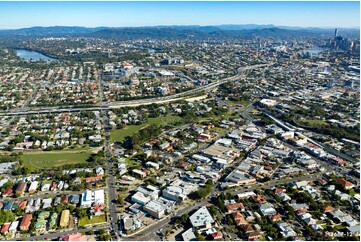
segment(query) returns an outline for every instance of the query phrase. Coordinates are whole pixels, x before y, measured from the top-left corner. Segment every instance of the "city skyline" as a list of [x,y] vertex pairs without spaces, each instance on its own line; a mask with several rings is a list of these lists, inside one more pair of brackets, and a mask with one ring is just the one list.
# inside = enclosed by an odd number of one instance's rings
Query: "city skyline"
[[0,2],[0,29],[16,29],[37,26],[72,26],[95,27],[103,26],[112,27],[130,27],[172,25],[199,25],[203,26],[210,25],[235,24],[271,24],[277,26],[334,28],[359,28],[360,8],[359,2]]

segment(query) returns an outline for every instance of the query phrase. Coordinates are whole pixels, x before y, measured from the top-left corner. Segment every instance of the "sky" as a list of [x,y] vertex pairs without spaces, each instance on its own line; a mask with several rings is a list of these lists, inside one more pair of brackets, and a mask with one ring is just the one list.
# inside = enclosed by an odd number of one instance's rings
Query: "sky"
[[115,27],[169,25],[209,25],[232,24],[271,24],[279,26],[318,27],[360,27],[360,5],[359,1],[347,2],[308,2],[287,2],[280,2],[0,2],[0,29],[13,29],[37,26],[76,26],[93,27],[102,26]]

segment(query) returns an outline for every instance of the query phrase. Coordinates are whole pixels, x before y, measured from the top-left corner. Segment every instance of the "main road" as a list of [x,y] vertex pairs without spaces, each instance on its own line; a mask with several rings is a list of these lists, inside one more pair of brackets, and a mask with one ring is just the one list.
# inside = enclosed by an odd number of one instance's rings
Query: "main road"
[[7,239],[4,240],[8,240],[13,241],[15,240],[19,240],[34,241],[38,240],[40,241],[57,239],[61,236],[63,236],[74,233],[84,233],[92,231],[98,231],[102,229],[108,229],[109,227],[108,223],[103,225],[96,226],[80,229],[66,229],[62,231],[58,231],[56,232],[38,235],[31,236],[27,235],[22,235],[18,237]]
[[78,112],[83,110],[92,111],[110,110],[110,109],[122,107],[146,105],[156,103],[160,103],[171,102],[183,99],[188,98],[196,94],[204,91],[206,92],[216,88],[220,85],[229,81],[233,81],[238,79],[243,76],[243,73],[248,70],[265,67],[273,64],[261,64],[243,67],[238,68],[237,75],[220,80],[214,82],[208,85],[197,88],[180,93],[168,96],[157,98],[142,99],[127,101],[105,102],[103,97],[101,95],[101,102],[93,106],[89,107],[69,107],[65,108],[57,107],[29,107],[18,109],[13,109],[5,112],[1,112],[0,116],[29,115],[30,114],[56,113],[65,112]]
[[[171,220],[171,216],[176,217],[180,216],[184,214],[188,214],[192,211],[197,209],[203,206],[207,206],[211,204],[210,198],[216,195],[222,191],[215,190],[208,196],[206,198],[199,201],[179,210],[175,213],[170,215],[154,224],[151,225],[142,230],[139,231],[132,235],[124,237],[124,240],[129,241],[140,240],[147,239],[149,235],[153,234],[161,229],[163,232],[172,227],[170,224]],[[313,181],[322,178],[323,173],[308,174],[310,175],[278,180],[274,180],[254,185],[250,188],[242,187],[238,187],[224,191],[224,193],[230,193],[234,195],[250,191],[257,189],[263,188],[263,189],[291,182],[304,181],[302,180]]]
[[[114,186],[115,182],[115,178],[113,174],[113,167],[112,154],[110,144],[110,130],[109,119],[108,115],[107,110],[101,110],[103,127],[104,127],[105,137],[104,151],[106,158],[106,163],[108,175],[106,179],[107,179],[107,203],[109,214],[111,234],[112,237],[115,241],[119,240],[119,236],[118,217],[117,211],[115,203],[117,202],[116,190]],[[102,78],[100,78],[98,83],[99,87],[99,92],[102,105],[103,107],[105,100],[103,90]]]
[[309,142],[314,144],[322,148],[328,152],[329,153],[348,161],[354,164],[358,162],[357,160],[351,157],[346,154],[340,152],[328,146],[318,142],[314,140],[302,133],[301,134],[302,129],[300,129],[294,126],[290,127],[292,126],[290,124],[286,124],[283,121],[276,118],[267,112],[263,110],[263,113],[267,116],[273,120],[281,127],[287,130],[288,131],[295,131],[295,133],[302,137],[305,137]]

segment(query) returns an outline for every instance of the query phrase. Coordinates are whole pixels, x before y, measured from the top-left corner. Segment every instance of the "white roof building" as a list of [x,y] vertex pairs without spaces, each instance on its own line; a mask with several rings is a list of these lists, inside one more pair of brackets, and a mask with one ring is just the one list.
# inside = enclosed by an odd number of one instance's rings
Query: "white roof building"
[[182,237],[184,241],[195,241],[197,240],[195,235],[193,231],[192,232],[192,228],[189,229],[182,234]]
[[163,191],[163,196],[166,198],[177,201],[180,199],[181,200],[185,200],[187,196],[184,192],[182,188],[177,186],[167,186]]
[[8,231],[11,232],[15,232],[17,229],[19,225],[19,221],[15,221],[13,222],[12,222],[10,226]]
[[152,216],[159,219],[164,216],[165,212],[167,208],[162,204],[156,201],[150,201],[150,202],[146,204],[143,208],[143,210]]
[[137,192],[131,197],[131,201],[135,203],[137,203],[141,205],[146,205],[150,200],[150,198],[146,196],[141,192]]
[[190,216],[190,220],[193,227],[202,228],[210,228],[214,222],[214,221],[211,215],[208,210],[204,205],[203,207],[199,208],[194,214]]
[[223,138],[218,140],[215,142],[224,146],[229,147],[232,145],[232,140],[230,139]]
[[30,186],[28,190],[30,193],[33,192],[35,192],[37,190],[39,182],[38,184],[38,181],[33,181]]
[[105,200],[105,197],[104,190],[98,190],[94,191],[88,190],[81,195],[81,200],[80,205],[83,207],[89,207],[93,205],[91,204],[104,204]]
[[284,222],[280,222],[282,223],[278,223],[277,225],[283,237],[287,238],[289,237],[293,237],[297,236],[297,234],[288,223]]

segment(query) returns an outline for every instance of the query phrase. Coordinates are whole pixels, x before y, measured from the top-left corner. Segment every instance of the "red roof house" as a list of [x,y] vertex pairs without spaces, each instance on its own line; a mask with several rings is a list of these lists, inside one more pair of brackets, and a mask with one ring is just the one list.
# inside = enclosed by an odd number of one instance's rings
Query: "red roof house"
[[87,237],[86,236],[81,234],[82,233],[73,233],[75,234],[71,234],[63,236],[60,238],[64,241],[87,241]]

